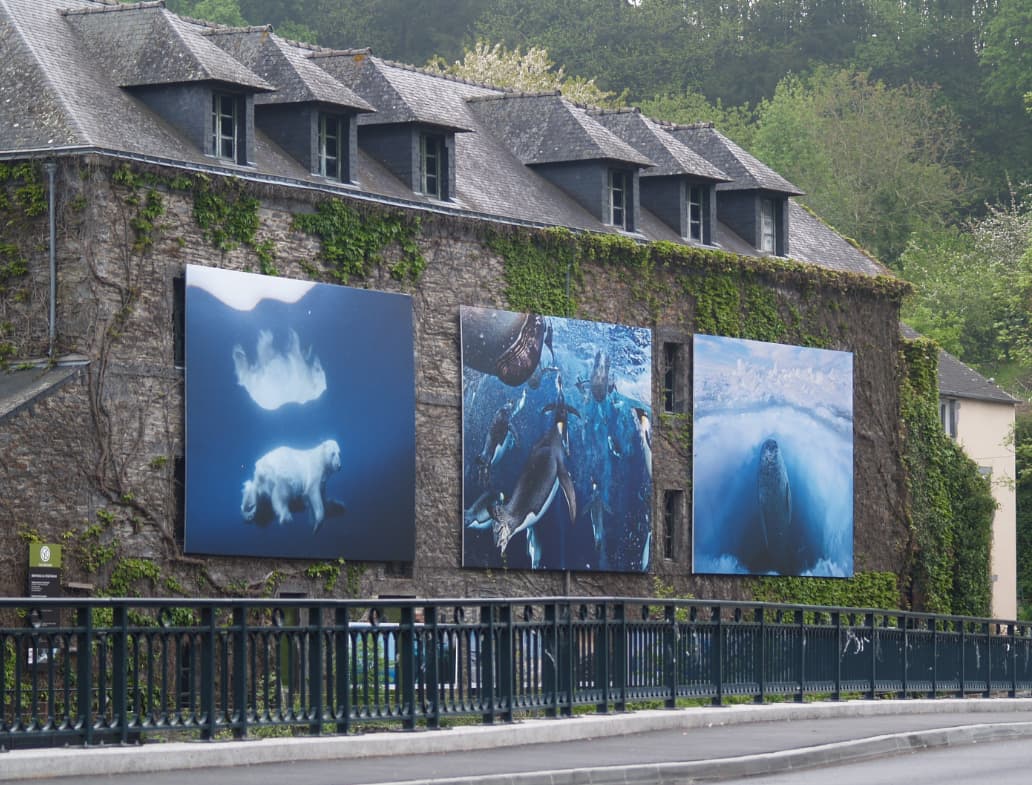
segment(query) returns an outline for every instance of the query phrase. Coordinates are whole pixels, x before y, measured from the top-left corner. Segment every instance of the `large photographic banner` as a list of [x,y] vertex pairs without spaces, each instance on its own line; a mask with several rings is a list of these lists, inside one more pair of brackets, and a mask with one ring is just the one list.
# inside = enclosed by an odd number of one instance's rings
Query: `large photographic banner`
[[701,335],[694,336],[693,421],[693,571],[698,573],[849,577],[853,575],[853,394],[851,353]]
[[410,561],[414,558],[415,409],[411,298],[407,296],[189,265],[186,271],[186,401],[185,550],[189,553],[299,558]]
[[463,567],[646,572],[651,548],[652,463],[651,458],[651,331],[641,328],[464,306],[460,311],[463,384]]

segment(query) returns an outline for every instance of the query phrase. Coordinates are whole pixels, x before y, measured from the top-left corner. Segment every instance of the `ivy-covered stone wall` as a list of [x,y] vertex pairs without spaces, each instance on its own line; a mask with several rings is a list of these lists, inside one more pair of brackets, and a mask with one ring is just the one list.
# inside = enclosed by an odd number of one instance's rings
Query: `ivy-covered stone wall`
[[[690,572],[690,513],[675,538],[675,559],[654,558],[651,575],[533,573],[461,569],[461,414],[458,306],[481,305],[652,327],[657,364],[664,341],[683,346],[683,386],[690,394],[691,335],[701,332],[854,352],[855,557],[859,591],[898,582],[913,565],[900,414],[901,359],[897,309],[905,288],[893,279],[856,276],[778,260],[762,260],[662,243],[641,245],[628,239],[516,228],[461,217],[407,211],[287,186],[245,182],[95,157],[64,158],[58,172],[58,356],[79,355],[88,360],[79,378],[0,421],[0,443],[22,443],[25,459],[0,462],[0,592],[23,592],[25,541],[37,538],[66,544],[66,581],[94,587],[82,591],[174,595],[255,595],[287,590],[322,596],[393,594],[452,596],[576,593],[645,595],[659,592],[745,599],[765,590],[758,580],[693,576]],[[416,561],[410,565],[195,557],[182,554],[177,504],[183,441],[183,377],[175,357],[176,281],[190,263],[408,293],[413,296],[417,411]],[[39,165],[30,165],[19,180],[6,170],[3,236],[4,259],[23,258],[25,270],[0,292],[0,314],[12,316],[3,336],[8,367],[46,355],[46,213],[20,207],[11,195],[42,182]],[[658,415],[654,424],[654,506],[668,488],[691,492],[691,409],[688,395],[682,412]],[[661,376],[654,364],[654,401],[662,401]]]

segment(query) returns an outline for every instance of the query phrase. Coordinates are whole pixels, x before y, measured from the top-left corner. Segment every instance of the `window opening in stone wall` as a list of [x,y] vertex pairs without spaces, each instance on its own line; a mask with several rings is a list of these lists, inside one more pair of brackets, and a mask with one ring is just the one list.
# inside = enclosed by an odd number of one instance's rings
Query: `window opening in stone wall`
[[440,135],[422,134],[420,138],[421,190],[426,195],[440,199],[444,199],[445,195],[442,176],[443,168],[443,139]]
[[215,157],[236,162],[237,158],[238,126],[238,107],[236,97],[232,95],[220,93],[214,93],[212,97],[212,152]]
[[319,156],[319,174],[328,178],[345,182],[349,180],[344,152],[344,142],[347,132],[347,123],[345,118],[324,113],[320,113],[319,118],[318,138]]
[[610,169],[609,176],[609,221],[612,225],[625,230],[629,228],[627,224],[627,199],[628,195],[627,176],[625,172]]
[[663,495],[664,503],[663,532],[663,558],[672,561],[675,557],[675,544],[676,532],[679,527],[683,505],[684,492],[680,490],[666,490]]
[[666,342],[663,346],[663,403],[664,411],[668,413],[681,413],[683,405],[683,397],[681,387],[681,361],[682,345],[678,343]]
[[185,275],[178,275],[173,278],[172,327],[173,347],[173,361],[175,368],[185,368]]
[[703,186],[693,185],[688,187],[688,239],[698,242],[703,242]]

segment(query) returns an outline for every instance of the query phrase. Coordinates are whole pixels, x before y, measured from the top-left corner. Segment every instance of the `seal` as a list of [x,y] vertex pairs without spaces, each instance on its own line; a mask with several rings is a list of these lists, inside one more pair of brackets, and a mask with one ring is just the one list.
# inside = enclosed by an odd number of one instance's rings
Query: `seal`
[[791,505],[791,492],[787,470],[777,441],[768,437],[761,446],[757,484],[761,530],[766,548],[784,547],[791,523],[792,512]]

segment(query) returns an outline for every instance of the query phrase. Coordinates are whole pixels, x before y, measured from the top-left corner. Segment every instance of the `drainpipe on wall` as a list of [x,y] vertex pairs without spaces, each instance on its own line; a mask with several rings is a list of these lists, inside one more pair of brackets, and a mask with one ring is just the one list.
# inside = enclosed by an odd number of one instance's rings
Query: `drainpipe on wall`
[[57,283],[56,258],[56,211],[55,178],[57,166],[55,162],[49,161],[43,165],[48,177],[49,248],[49,340],[48,357],[52,362],[55,358],[56,342],[56,305]]

